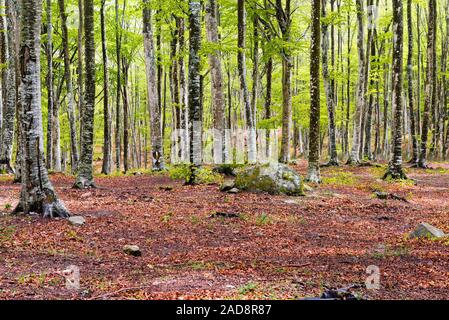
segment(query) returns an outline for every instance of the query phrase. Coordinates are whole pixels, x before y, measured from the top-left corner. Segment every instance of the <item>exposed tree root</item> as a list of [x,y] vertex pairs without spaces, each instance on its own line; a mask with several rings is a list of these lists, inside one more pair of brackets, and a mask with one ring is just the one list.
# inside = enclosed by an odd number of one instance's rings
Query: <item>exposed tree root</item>
[[395,180],[406,180],[408,179],[402,168],[392,167],[394,166],[389,166],[389,167],[386,173],[384,174],[383,179],[384,180],[390,179]]
[[340,166],[339,162],[337,161],[339,160],[331,159],[330,161],[324,164],[320,165],[322,167],[333,167]]
[[34,197],[27,199],[31,202],[25,204],[22,198],[12,213],[15,214],[23,213],[28,214],[35,213],[40,215],[45,218],[54,218],[58,217],[63,218],[67,218],[71,216],[69,212],[64,205],[56,196],[53,190],[48,189],[44,189],[42,192]]
[[97,187],[93,181],[94,180],[87,179],[82,177],[78,177],[74,185],[73,184],[73,188],[78,189],[82,189],[97,188]]

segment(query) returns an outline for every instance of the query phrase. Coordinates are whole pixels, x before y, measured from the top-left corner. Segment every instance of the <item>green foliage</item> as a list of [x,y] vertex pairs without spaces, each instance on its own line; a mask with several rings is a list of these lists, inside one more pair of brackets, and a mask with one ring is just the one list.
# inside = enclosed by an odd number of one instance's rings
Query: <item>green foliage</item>
[[322,178],[322,183],[325,185],[339,185],[354,186],[358,181],[354,174],[348,171],[338,171],[331,173],[331,175],[330,176],[326,176]]
[[5,244],[11,240],[14,235],[16,231],[16,227],[14,226],[9,226],[5,227],[0,227],[0,245],[1,245]]
[[238,293],[242,295],[245,295],[249,293],[253,292],[258,288],[258,284],[254,282],[251,281],[243,285],[238,289]]
[[[218,184],[222,182],[223,178],[220,174],[214,172],[209,168],[205,167],[201,167],[196,169],[195,174],[197,184],[213,184],[217,183]],[[188,181],[191,174],[191,170],[190,165],[183,164],[181,165],[176,165],[171,167],[168,172],[171,179]]]

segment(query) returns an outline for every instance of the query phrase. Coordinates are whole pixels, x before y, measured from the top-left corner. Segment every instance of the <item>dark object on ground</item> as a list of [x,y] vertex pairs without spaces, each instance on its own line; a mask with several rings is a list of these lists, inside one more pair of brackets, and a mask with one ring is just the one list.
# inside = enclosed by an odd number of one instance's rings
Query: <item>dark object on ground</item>
[[232,176],[234,177],[236,176],[235,167],[236,166],[228,164],[224,164],[222,165],[221,165],[214,167],[212,171],[215,173],[223,174],[228,176]]
[[363,286],[361,285],[354,285],[344,288],[336,289],[332,288],[328,288],[322,293],[320,297],[308,298],[300,299],[303,300],[362,300],[362,298],[357,297],[349,290],[354,289],[360,288]]
[[374,193],[378,199],[385,200],[389,200],[389,199],[393,200],[397,200],[405,202],[409,202],[408,201],[406,198],[393,193],[389,193],[385,192],[375,191]]
[[240,214],[238,213],[230,213],[220,212],[216,212],[209,217],[212,218],[218,217],[231,218],[236,218],[240,217]]
[[132,256],[141,256],[142,254],[140,248],[136,245],[125,245],[123,248],[124,253],[125,253]]
[[234,188],[235,184],[236,183],[232,180],[225,180],[221,186],[220,187],[220,191],[225,192],[226,192]]
[[160,186],[159,189],[165,191],[169,191],[173,190],[173,187],[171,186]]

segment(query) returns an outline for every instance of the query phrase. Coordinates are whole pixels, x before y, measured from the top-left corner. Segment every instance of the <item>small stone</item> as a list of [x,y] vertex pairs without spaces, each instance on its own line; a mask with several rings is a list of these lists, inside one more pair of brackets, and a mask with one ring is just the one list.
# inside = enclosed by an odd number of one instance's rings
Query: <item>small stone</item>
[[75,226],[81,226],[85,224],[85,220],[84,217],[80,216],[73,216],[68,218],[69,223]]
[[229,190],[228,193],[235,194],[239,193],[241,191],[237,188],[233,188]]
[[132,256],[141,256],[141,252],[140,248],[136,245],[125,245],[123,248],[124,253],[125,253]]
[[424,222],[420,224],[419,225],[414,231],[410,233],[409,237],[410,239],[415,238],[440,238],[448,236],[441,230],[427,223]]

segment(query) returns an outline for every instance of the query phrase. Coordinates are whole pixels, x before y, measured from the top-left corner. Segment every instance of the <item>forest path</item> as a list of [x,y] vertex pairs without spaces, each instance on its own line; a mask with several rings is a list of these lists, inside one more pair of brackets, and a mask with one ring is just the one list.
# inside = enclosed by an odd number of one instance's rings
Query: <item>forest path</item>
[[[368,265],[376,265],[381,269],[380,290],[357,290],[367,298],[417,299],[446,298],[449,294],[449,240],[406,240],[406,235],[424,220],[449,233],[449,167],[435,163],[436,170],[407,169],[408,175],[419,182],[416,186],[408,182],[390,183],[380,180],[384,168],[370,167],[354,167],[322,168],[323,184],[306,197],[273,196],[247,193],[231,194],[219,192],[217,185],[188,187],[163,175],[141,175],[122,177],[97,177],[98,190],[75,190],[71,188],[73,178],[52,174],[52,180],[59,195],[73,215],[83,215],[87,223],[81,227],[73,227],[63,220],[45,220],[35,217],[0,215],[0,299],[119,298],[149,299],[200,298],[294,298],[319,295],[323,286],[340,287],[364,283]],[[15,206],[20,186],[13,185],[10,178],[0,177],[0,211],[6,211]],[[63,278],[56,273],[70,265],[79,266],[81,275],[81,288],[78,292],[65,289]],[[405,197],[409,202],[375,199],[373,190],[391,192]],[[137,244],[143,252],[141,257],[126,256],[121,249],[125,244]],[[210,218],[216,211],[241,214],[239,218]],[[306,170],[306,162],[300,162],[295,169],[304,174]]]

